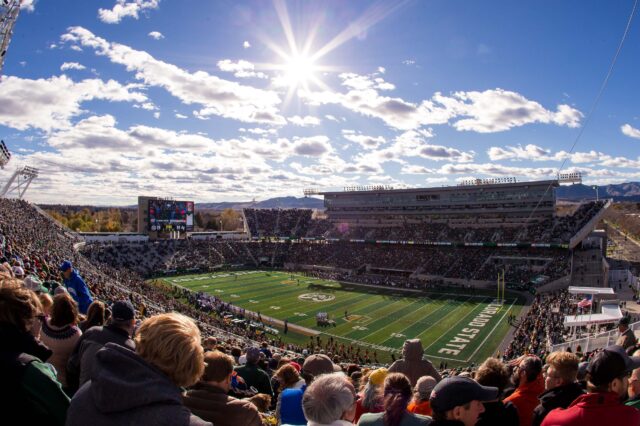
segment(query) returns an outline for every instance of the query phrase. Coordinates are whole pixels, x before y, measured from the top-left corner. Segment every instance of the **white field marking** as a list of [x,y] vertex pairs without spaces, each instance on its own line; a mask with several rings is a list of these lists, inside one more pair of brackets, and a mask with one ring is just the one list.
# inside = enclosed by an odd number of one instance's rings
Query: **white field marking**
[[402,338],[406,337],[405,335],[400,333],[395,333],[395,332],[390,334],[390,337],[397,338]]
[[[484,306],[480,304],[477,304],[479,305],[472,309],[469,313],[462,317],[455,323],[446,331],[441,334],[440,337],[433,341],[430,345],[425,348],[424,347],[423,353],[426,353],[427,350],[436,343],[444,336],[447,334],[461,322],[469,316],[479,307],[484,308]],[[493,300],[491,297],[485,296],[485,299],[488,298],[491,300]],[[458,360],[461,361],[463,360]]]
[[435,355],[428,354],[425,354],[429,360],[430,359],[433,358],[446,360],[458,362],[465,362],[465,361],[458,359],[449,358]]
[[[413,322],[413,323],[406,327],[400,330],[397,331],[401,332],[405,331],[408,329],[412,327],[416,324],[430,317],[441,310],[450,305],[450,303],[443,303],[441,306],[432,312],[431,312],[425,316]],[[422,330],[419,334],[421,334],[435,326],[435,323]],[[445,301],[441,299],[430,299],[433,301],[437,300],[441,301]],[[386,338],[382,343],[386,342],[390,338]],[[457,306],[454,310],[454,311],[458,309],[458,307]],[[465,303],[467,299],[466,298]]]
[[368,329],[367,327],[361,326],[353,326],[355,327],[351,327],[355,330],[361,330],[363,331]]
[[252,299],[250,299],[249,302],[250,303],[256,304],[260,302],[259,301]]
[[281,309],[280,306],[275,306],[273,305],[269,307],[274,310],[279,310]]
[[476,349],[469,357],[465,362],[467,362],[474,357],[477,352],[485,343],[488,339],[493,333],[495,329],[504,319],[506,315],[512,308],[514,304],[517,300],[517,298],[514,298],[513,301],[510,306],[505,312],[502,317],[494,326],[488,334],[484,339],[477,347]]
[[231,294],[230,297],[235,298],[239,298],[240,296],[236,294]]
[[[371,333],[363,338],[366,338],[386,328],[396,325],[394,320],[388,324],[379,328],[372,333]],[[423,297],[415,300],[407,305],[407,309],[411,306],[416,303],[424,302],[426,300],[432,301],[433,300],[428,297]],[[407,316],[413,313],[412,311],[409,311],[403,315],[402,315],[395,319],[398,319]],[[406,327],[402,330],[398,330],[398,332],[405,331]],[[420,309],[425,306],[424,305],[419,308],[417,309]],[[383,341],[390,339],[388,338]]]
[[[376,317],[377,316],[373,314],[382,309],[386,309],[395,304],[397,304],[405,301],[401,300],[398,300],[396,301],[395,301],[390,304],[388,304],[377,309],[372,312],[368,312],[368,315],[372,317]],[[391,315],[392,315],[399,311],[400,309],[391,312],[387,315],[384,317]],[[369,335],[363,337],[363,339],[367,337],[374,333],[370,333]],[[380,330],[376,330],[376,332],[378,331]]]
[[343,336],[336,335],[331,333],[327,333],[323,331],[319,332],[319,333],[339,339],[345,340],[364,347],[369,347],[378,350],[382,350],[388,352],[394,351],[398,351],[400,349],[384,346],[378,345],[358,340]]

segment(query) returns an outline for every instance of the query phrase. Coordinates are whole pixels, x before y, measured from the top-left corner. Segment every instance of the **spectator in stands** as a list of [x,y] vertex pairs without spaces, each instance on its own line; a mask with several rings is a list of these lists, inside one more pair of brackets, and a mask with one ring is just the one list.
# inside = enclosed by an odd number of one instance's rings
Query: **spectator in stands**
[[204,370],[204,353],[199,329],[191,319],[175,312],[150,317],[141,324],[135,339],[136,348],[135,352],[113,343],[108,343],[97,353],[95,367],[91,380],[81,387],[72,400],[68,413],[67,426],[88,425],[97,426],[119,424],[152,425],[166,424],[177,425],[212,425],[195,416],[183,405],[180,387],[192,385],[198,381]]
[[[285,421],[282,422],[280,410],[281,408],[280,397],[284,391],[288,389],[299,390],[303,393],[306,387],[306,383],[304,379],[302,379],[294,366],[290,364],[284,364],[275,372],[274,377],[278,385],[278,401],[276,405],[276,418],[282,423],[289,423],[296,422],[295,415],[293,419],[288,415],[292,413],[285,413]],[[302,414],[301,410],[296,410],[296,414]]]
[[[628,392],[629,400],[624,404],[630,406],[635,408],[640,409],[640,368],[633,369],[633,371],[629,379]],[[633,356],[640,357],[640,349],[634,352]]]
[[552,410],[556,408],[567,408],[575,399],[585,393],[576,380],[578,370],[579,360],[576,355],[568,352],[553,352],[546,358],[546,370],[543,375],[545,379],[545,392],[539,396],[540,404],[534,409],[532,425],[539,426],[547,414]]
[[46,318],[49,318],[51,314],[51,310],[53,305],[53,298],[47,293],[42,293],[38,295],[38,297],[42,305],[43,314],[44,314]]
[[73,269],[71,261],[65,260],[59,267],[63,277],[63,282],[67,289],[78,305],[80,313],[86,314],[89,307],[93,300],[87,285],[77,271]]
[[105,304],[101,301],[96,300],[91,303],[88,309],[87,314],[87,318],[79,324],[79,327],[84,334],[89,328],[95,326],[101,326],[105,324],[106,320],[106,308]]
[[420,377],[427,375],[434,377],[438,382],[442,378],[429,360],[423,359],[423,349],[421,341],[418,339],[410,339],[404,342],[402,353],[403,353],[403,358],[394,362],[389,368],[389,372],[399,372],[405,374],[410,380],[411,386],[415,386],[415,385]]
[[407,408],[409,412],[422,415],[431,416],[432,412],[429,400],[431,392],[437,383],[433,377],[429,376],[424,376],[419,378],[415,387],[412,401],[410,403]]
[[54,297],[52,309],[50,318],[45,320],[42,325],[41,337],[41,341],[53,351],[50,361],[56,370],[58,379],[65,390],[67,386],[66,371],[67,362],[82,334],[81,330],[77,327],[78,321],[78,308],[76,303],[69,294],[59,294]]
[[625,316],[619,320],[618,325],[618,330],[620,333],[620,335],[616,341],[616,345],[621,346],[626,350],[633,346],[637,344],[637,340],[633,331],[629,328],[630,318],[627,316]]
[[477,426],[492,426],[498,424],[502,426],[519,426],[519,421],[518,412],[513,403],[503,401],[505,388],[508,386],[510,378],[508,367],[503,362],[496,358],[487,358],[479,367],[476,372],[475,379],[480,385],[498,388],[499,393],[497,399],[483,402],[484,408],[484,412],[480,414]]
[[370,372],[365,379],[366,382],[356,404],[356,414],[353,422],[358,422],[361,416],[365,413],[379,413],[384,411],[383,398],[383,387],[385,378],[388,374],[388,370],[385,368],[380,368]]
[[355,414],[355,404],[357,396],[353,386],[346,376],[342,373],[331,373],[322,375],[316,379],[309,386],[305,392],[302,401],[303,412],[308,421],[307,426],[321,426],[325,425],[338,426],[343,426],[352,425],[353,418]]
[[608,424],[613,425],[640,425],[640,411],[634,408],[623,405],[621,401],[626,395],[628,387],[628,374],[640,366],[640,357],[629,357],[621,346],[614,345],[604,349],[593,357],[588,368],[588,393],[580,396],[566,409],[560,408],[551,411],[542,422],[542,426],[599,426]]
[[544,381],[542,377],[542,363],[539,357],[533,356],[523,356],[516,360],[512,376],[513,383],[516,387],[515,391],[504,400],[507,402],[512,402],[517,409],[520,421],[520,426],[531,426],[533,417],[533,411],[538,404],[538,397],[544,390]]
[[264,393],[273,396],[273,392],[269,376],[265,371],[258,367],[258,363],[260,360],[260,355],[261,353],[259,349],[255,347],[249,347],[246,352],[246,364],[240,367],[236,367],[235,371],[245,382],[248,387],[254,387],[258,393]]
[[409,412],[407,407],[412,395],[412,388],[408,378],[403,373],[389,373],[385,379],[383,389],[383,403],[384,411],[381,413],[367,413],[363,414],[357,425],[372,426],[394,426],[427,425],[431,424],[431,418]]
[[135,350],[135,344],[131,337],[135,326],[135,311],[130,301],[122,300],[114,303],[112,307],[112,316],[108,325],[91,327],[81,337],[69,359],[67,366],[67,382],[70,393],[75,393],[77,389],[89,380],[93,374],[96,361],[96,353],[108,343],[113,343],[131,350]]
[[13,283],[0,286],[0,360],[0,399],[2,407],[2,415],[6,422],[16,422],[27,425],[35,424],[64,425],[69,401],[54,373],[46,362],[53,353],[33,336],[39,333],[39,329],[44,317],[39,300],[33,292]]
[[433,421],[430,426],[451,426],[458,425],[471,426],[475,425],[480,414],[484,412],[484,402],[497,400],[499,396],[499,392],[497,388],[493,387],[483,386],[469,378],[465,377],[450,377],[442,380],[435,386],[430,398],[431,407],[433,412]]
[[227,395],[230,389],[234,366],[233,358],[218,351],[206,352],[204,359],[205,365],[204,374],[199,382],[186,392],[183,398],[185,406],[190,409],[192,413],[207,421],[211,422],[217,426],[235,426],[239,425],[254,426],[261,426],[262,422],[257,407],[247,400],[237,399]]

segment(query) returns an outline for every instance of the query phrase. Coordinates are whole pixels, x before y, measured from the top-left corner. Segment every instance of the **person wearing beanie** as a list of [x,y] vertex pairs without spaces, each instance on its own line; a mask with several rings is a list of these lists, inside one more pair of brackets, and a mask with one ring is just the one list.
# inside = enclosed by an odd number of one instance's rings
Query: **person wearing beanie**
[[248,388],[253,387],[260,393],[268,394],[269,396],[273,397],[273,390],[269,376],[265,371],[258,367],[261,352],[259,348],[255,347],[249,347],[246,352],[246,364],[240,367],[236,367],[235,371],[245,382]]
[[382,393],[382,386],[389,371],[385,368],[380,368],[370,372],[361,393],[356,405],[356,414],[353,422],[358,422],[361,416],[365,413],[379,413],[384,411]]
[[405,374],[409,379],[413,387],[417,382],[418,378],[427,375],[434,377],[437,381],[441,381],[441,376],[429,360],[423,359],[424,351],[420,339],[410,339],[405,341],[402,350],[403,358],[394,362],[389,368],[389,372],[397,372]]
[[613,345],[596,354],[589,363],[587,379],[588,383],[588,393],[577,398],[566,409],[558,408],[551,411],[542,422],[542,426],[576,426],[625,425],[640,425],[640,411],[632,407],[623,405],[622,401],[626,398],[629,384],[629,374],[635,369],[640,367],[640,357],[629,357],[622,346]]
[[434,377],[428,376],[424,376],[419,378],[415,387],[412,402],[408,405],[407,410],[412,413],[430,416],[432,413],[429,400],[431,392],[437,383]]

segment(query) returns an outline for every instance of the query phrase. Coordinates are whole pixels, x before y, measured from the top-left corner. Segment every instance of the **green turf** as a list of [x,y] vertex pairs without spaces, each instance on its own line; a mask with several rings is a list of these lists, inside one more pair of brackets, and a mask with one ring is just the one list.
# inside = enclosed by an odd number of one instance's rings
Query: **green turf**
[[[409,293],[393,289],[374,288],[307,277],[302,275],[276,271],[239,271],[232,272],[164,278],[166,282],[193,290],[207,292],[235,305],[271,317],[314,330],[338,339],[371,346],[377,350],[381,359],[388,359],[389,354],[400,349],[407,338],[420,338],[425,349],[425,353],[436,362],[445,361],[454,366],[480,362],[494,353],[509,328],[507,317],[509,313],[517,315],[522,307],[523,300],[517,296],[508,294],[504,305],[492,305],[494,295],[463,293],[459,294],[443,293]],[[315,318],[316,312],[327,312],[336,323],[336,328],[317,327]],[[298,343],[309,338],[290,332],[286,339]],[[317,295],[326,300],[320,301],[305,299],[303,295]],[[348,319],[343,316],[348,310]]]

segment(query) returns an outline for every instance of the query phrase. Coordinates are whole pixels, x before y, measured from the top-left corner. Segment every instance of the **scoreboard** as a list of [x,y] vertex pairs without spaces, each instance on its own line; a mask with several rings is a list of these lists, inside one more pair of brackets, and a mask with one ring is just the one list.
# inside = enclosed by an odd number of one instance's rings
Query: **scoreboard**
[[193,231],[194,225],[194,201],[182,201],[151,199],[148,204],[149,224],[149,231],[163,232],[174,231]]

